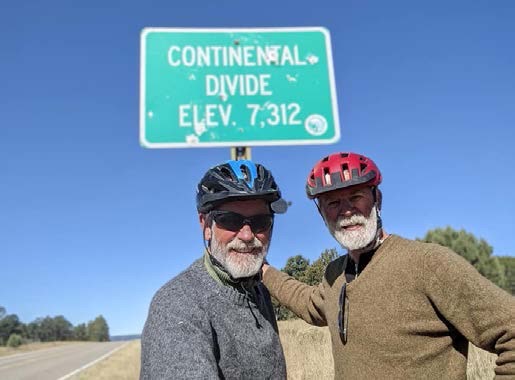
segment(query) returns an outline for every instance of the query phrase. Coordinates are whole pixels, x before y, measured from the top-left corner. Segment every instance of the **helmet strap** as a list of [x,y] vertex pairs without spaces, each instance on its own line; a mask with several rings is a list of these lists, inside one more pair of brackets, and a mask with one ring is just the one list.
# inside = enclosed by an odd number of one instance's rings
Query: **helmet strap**
[[327,223],[323,214],[322,213],[319,203],[315,197],[313,200],[313,202],[317,208],[318,211],[322,218],[322,221],[323,219],[325,225],[327,226]]
[[379,206],[376,201],[375,206],[376,213],[377,219],[377,227],[378,233],[381,229],[382,231],[382,223],[381,212]]
[[[211,239],[206,240],[205,238],[206,234],[206,229],[212,227],[213,220],[210,215],[210,213],[206,213],[208,214],[205,214],[205,219],[203,228],[202,233],[202,239],[206,250],[211,256],[211,248],[210,250],[211,243]],[[212,230],[211,233],[212,235]]]

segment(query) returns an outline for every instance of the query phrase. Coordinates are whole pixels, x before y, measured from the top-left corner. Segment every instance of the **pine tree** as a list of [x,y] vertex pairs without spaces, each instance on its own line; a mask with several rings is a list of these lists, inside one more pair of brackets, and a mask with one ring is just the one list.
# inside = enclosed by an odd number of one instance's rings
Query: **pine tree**
[[95,320],[88,322],[87,329],[89,341],[96,341],[101,342],[110,341],[109,332],[109,328],[107,323],[105,319],[102,315],[99,315]]

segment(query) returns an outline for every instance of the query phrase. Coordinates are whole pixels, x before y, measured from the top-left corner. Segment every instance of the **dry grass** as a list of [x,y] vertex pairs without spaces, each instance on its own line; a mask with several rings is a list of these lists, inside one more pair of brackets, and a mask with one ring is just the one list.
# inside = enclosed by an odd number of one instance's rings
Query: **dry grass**
[[47,342],[43,343],[39,342],[35,343],[24,344],[16,348],[4,347],[0,346],[0,356],[4,356],[33,351],[50,348],[70,344],[74,344],[78,342]]
[[[279,321],[279,330],[286,359],[289,380],[299,380],[308,379],[327,380],[334,379],[333,362],[329,332],[326,326],[322,328],[311,326],[301,320]],[[104,360],[74,376],[71,380],[135,380],[139,379],[140,363],[140,340],[133,340],[126,346]],[[469,352],[469,360],[467,370],[467,379],[472,380],[478,380],[493,379],[494,375],[493,370],[496,356],[471,345]]]
[[70,378],[72,380],[135,380],[139,378],[140,366],[140,340],[133,340],[126,345],[95,365],[82,371]]
[[301,320],[291,320],[278,322],[281,341],[286,360],[287,366],[288,379],[300,380],[305,379],[329,380],[334,378],[333,361],[331,350],[331,345],[329,332],[326,327],[316,327],[308,324]]

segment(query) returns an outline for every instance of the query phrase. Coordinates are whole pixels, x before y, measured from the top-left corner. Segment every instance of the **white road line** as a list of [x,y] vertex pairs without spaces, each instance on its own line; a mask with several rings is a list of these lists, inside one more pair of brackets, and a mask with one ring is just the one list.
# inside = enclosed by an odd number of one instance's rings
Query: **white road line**
[[127,343],[115,348],[99,358],[83,366],[64,376],[56,380],[64,380],[69,378],[83,370],[97,363],[106,358],[115,352],[129,344],[131,342],[127,342]]
[[41,353],[43,351],[55,350],[60,349],[67,346],[68,345],[58,345],[60,346],[55,346],[47,348],[42,349],[38,349],[31,351],[24,352],[2,356],[0,356],[0,362],[4,359],[13,359],[25,356],[28,356]]

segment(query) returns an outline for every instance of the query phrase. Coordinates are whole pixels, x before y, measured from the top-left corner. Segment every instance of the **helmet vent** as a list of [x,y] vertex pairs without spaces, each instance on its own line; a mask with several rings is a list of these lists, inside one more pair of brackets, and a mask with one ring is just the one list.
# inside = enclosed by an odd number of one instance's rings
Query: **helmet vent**
[[345,163],[343,164],[342,165],[342,169],[343,181],[347,181],[351,179],[351,178],[348,165],[349,164]]
[[343,158],[346,158],[350,155],[347,153],[342,153],[339,155]]
[[250,178],[250,174],[247,166],[243,165],[240,166],[241,173],[242,171],[243,178],[245,182],[249,182]]
[[220,173],[227,179],[233,179],[233,177],[232,172],[227,168],[224,167],[220,168]]
[[323,170],[324,174],[324,180],[327,185],[331,185],[331,176],[328,168],[325,167]]
[[363,163],[360,163],[360,169],[362,174],[366,169],[367,167],[367,165]]
[[329,157],[330,156],[327,156],[325,157],[320,161],[324,162],[328,161]]

